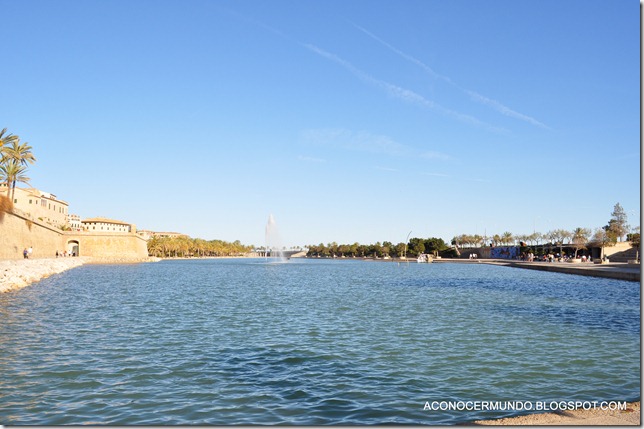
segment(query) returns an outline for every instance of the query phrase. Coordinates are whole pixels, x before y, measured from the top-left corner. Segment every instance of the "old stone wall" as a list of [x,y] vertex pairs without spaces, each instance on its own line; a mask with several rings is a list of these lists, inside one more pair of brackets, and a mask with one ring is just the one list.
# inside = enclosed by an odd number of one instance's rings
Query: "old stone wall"
[[32,258],[54,258],[57,252],[70,251],[75,247],[78,251],[77,256],[86,256],[107,259],[139,259],[146,258],[148,254],[146,241],[136,234],[108,233],[65,232],[49,225],[22,216],[14,213],[0,213],[0,259],[23,259],[23,249],[31,246],[33,250]]
[[23,259],[23,250],[31,246],[33,250],[32,258],[52,257],[55,256],[55,251],[63,248],[62,231],[53,227],[35,220],[32,220],[17,214],[5,213],[0,213],[0,259]]
[[[141,237],[135,234],[131,233],[126,234],[122,233],[109,233],[71,232],[65,234],[66,243],[77,241],[79,255],[100,258],[126,258],[137,259],[148,257],[147,246],[147,242]],[[66,248],[70,248],[67,243]]]

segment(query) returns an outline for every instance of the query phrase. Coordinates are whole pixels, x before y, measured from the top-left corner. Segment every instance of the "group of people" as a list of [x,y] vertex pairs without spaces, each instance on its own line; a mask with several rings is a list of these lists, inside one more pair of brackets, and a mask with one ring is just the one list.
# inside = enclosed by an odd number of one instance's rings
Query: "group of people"
[[56,251],[56,258],[61,257],[74,257],[76,256],[75,252],[70,252],[64,251],[58,252],[60,251]]
[[[571,257],[567,255],[561,255],[558,253],[554,254],[550,253],[536,258],[537,261],[550,262],[554,262],[556,261],[561,262],[565,262],[570,261]],[[535,255],[530,252],[528,253],[522,253],[519,258],[520,260],[525,261],[531,262],[535,260]],[[577,257],[577,259],[580,259],[582,263],[591,262],[591,256],[582,255],[581,257]]]
[[[76,256],[75,252],[61,251],[56,251],[56,255],[55,253],[56,258],[61,257],[74,257]],[[29,247],[24,249],[23,251],[23,255],[24,259],[27,259],[31,257],[33,253],[33,247]]]
[[[525,261],[531,262],[535,260],[534,259],[535,255],[531,252],[525,253],[526,252],[522,253],[521,254],[519,257],[520,260]],[[545,262],[545,259],[544,260]]]

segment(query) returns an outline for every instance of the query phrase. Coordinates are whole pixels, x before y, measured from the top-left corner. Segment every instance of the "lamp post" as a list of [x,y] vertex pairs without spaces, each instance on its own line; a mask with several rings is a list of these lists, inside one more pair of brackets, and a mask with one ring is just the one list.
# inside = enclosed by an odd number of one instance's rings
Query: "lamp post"
[[406,239],[405,244],[404,257],[406,261],[407,259],[406,253],[407,253],[409,237],[412,231],[410,231],[407,236]]

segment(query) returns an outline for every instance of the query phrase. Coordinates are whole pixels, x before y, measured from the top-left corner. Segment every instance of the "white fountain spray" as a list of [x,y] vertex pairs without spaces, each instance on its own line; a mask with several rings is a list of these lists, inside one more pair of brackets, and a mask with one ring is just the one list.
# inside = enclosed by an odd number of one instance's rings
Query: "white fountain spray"
[[281,240],[280,238],[278,229],[274,218],[272,214],[270,214],[268,220],[265,231],[266,247],[266,258],[268,259],[269,256],[274,259],[275,262],[285,262],[286,259],[282,250]]

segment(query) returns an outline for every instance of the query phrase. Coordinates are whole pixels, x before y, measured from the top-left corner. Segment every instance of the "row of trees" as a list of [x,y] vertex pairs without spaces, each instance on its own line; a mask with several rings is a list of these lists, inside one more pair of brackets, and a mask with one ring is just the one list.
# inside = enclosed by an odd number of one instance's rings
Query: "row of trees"
[[0,133],[0,183],[6,184],[7,196],[12,202],[14,198],[16,184],[19,182],[27,184],[30,180],[26,175],[29,164],[35,163],[36,159],[32,152],[32,147],[26,142],[21,142],[19,136],[8,133],[5,127]]
[[575,258],[579,250],[583,249],[590,245],[603,248],[613,245],[625,237],[637,248],[640,244],[640,238],[639,226],[632,230],[627,222],[627,216],[625,211],[618,202],[614,207],[608,224],[593,231],[589,228],[578,227],[573,230],[557,229],[544,233],[535,232],[527,235],[514,235],[508,231],[500,235],[496,234],[490,237],[483,237],[479,235],[462,234],[453,238],[451,244],[459,248],[479,247],[488,245],[495,246],[529,245],[533,246],[548,245],[558,246],[561,250],[564,246],[575,248]]
[[377,242],[374,244],[361,244],[357,243],[349,244],[339,244],[335,242],[326,244],[310,245],[306,246],[308,250],[307,256],[316,257],[378,257],[376,258],[388,257],[397,258],[395,257],[411,256],[415,257],[422,253],[441,254],[451,251],[449,247],[442,239],[433,237],[431,238],[413,238],[406,244],[402,242],[396,244],[387,241]]
[[614,208],[609,221],[607,225],[594,231],[589,228],[578,227],[573,230],[555,229],[543,234],[537,232],[526,235],[515,235],[510,232],[506,232],[488,237],[477,235],[462,234],[453,238],[451,243],[454,248],[449,247],[441,238],[411,238],[408,243],[400,243],[396,244],[386,241],[366,245],[358,243],[348,244],[339,244],[335,242],[326,244],[308,245],[308,256],[317,257],[389,257],[393,258],[407,256],[415,257],[421,254],[426,253],[448,257],[458,256],[458,248],[476,248],[490,245],[495,246],[548,246],[552,248],[558,247],[562,255],[564,247],[574,249],[574,257],[581,250],[591,246],[604,248],[613,244],[625,237],[635,247],[639,247],[640,243],[639,226],[629,234],[630,229],[624,209],[617,203]]
[[207,240],[196,238],[192,238],[185,236],[179,236],[177,237],[154,237],[147,241],[148,252],[149,256],[164,257],[211,257],[215,256],[219,257],[226,256],[240,256],[251,251],[253,247],[243,245],[239,241],[229,242],[218,240]]
[[464,234],[457,236],[452,239],[451,244],[459,248],[475,248],[487,246],[508,246],[521,245],[540,246],[544,244],[560,244],[567,245],[582,244],[584,245],[590,241],[593,232],[588,228],[583,228],[579,227],[571,231],[560,229],[552,230],[546,233],[541,233],[537,232],[527,235],[514,235],[509,232],[505,232],[501,235],[496,235],[489,237],[483,237],[479,235],[472,235]]
[[601,242],[601,236],[604,232],[612,240],[616,242],[629,233],[630,229],[627,223],[627,216],[624,210],[618,202],[611,215],[611,218],[606,226],[595,230],[595,236],[590,228],[577,228],[571,231],[562,229],[557,229],[544,233],[535,232],[531,234],[523,235],[515,235],[510,232],[506,232],[488,237],[484,237],[477,235],[462,234],[453,238],[451,244],[461,248],[486,246],[489,243],[494,246],[504,246],[517,245],[521,243],[527,243],[531,245],[538,245],[550,243],[559,243],[572,244],[575,242],[584,241],[588,242],[592,237],[596,242]]

